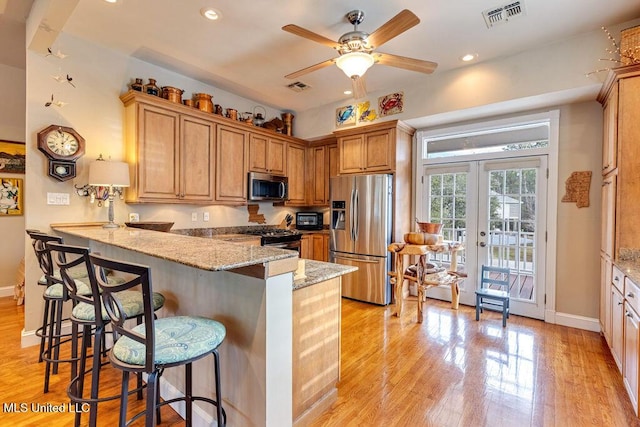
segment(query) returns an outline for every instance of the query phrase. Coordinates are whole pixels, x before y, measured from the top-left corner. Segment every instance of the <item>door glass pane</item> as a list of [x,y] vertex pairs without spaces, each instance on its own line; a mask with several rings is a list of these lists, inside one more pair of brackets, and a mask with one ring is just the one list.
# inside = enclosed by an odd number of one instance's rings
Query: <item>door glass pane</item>
[[510,292],[512,298],[535,301],[534,283],[536,283],[535,277],[536,229],[536,190],[538,168],[515,168],[513,169],[493,170],[489,172],[488,190],[489,208],[488,222],[489,238],[486,264],[494,266],[511,268],[511,283]]
[[[467,191],[467,172],[432,174],[428,175],[428,201],[430,217],[421,220],[443,224],[442,233],[444,240],[466,242],[466,223],[467,213],[466,209]],[[451,258],[449,252],[439,254],[430,254],[431,260],[439,263],[450,264]],[[463,250],[458,255],[458,267],[463,269],[465,260]]]

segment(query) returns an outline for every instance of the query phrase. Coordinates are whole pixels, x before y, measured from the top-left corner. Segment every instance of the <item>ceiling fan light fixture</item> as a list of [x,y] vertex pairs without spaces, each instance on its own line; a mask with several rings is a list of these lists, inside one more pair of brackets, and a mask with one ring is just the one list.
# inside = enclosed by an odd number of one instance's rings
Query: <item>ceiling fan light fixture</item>
[[351,52],[341,56],[336,59],[336,64],[349,78],[358,77],[362,77],[365,73],[374,63],[374,59],[372,55],[364,52]]

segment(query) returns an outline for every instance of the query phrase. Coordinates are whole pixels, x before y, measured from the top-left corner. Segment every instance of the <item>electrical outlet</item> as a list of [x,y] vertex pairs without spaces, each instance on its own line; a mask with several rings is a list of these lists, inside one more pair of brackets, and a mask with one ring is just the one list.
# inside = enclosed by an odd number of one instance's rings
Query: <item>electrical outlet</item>
[[197,212],[193,212],[191,218],[192,221],[195,222],[198,220],[198,214]]
[[209,212],[204,212],[203,215],[203,221],[209,221],[210,217],[209,216]]
[[129,213],[129,222],[139,222],[139,214],[137,213]]

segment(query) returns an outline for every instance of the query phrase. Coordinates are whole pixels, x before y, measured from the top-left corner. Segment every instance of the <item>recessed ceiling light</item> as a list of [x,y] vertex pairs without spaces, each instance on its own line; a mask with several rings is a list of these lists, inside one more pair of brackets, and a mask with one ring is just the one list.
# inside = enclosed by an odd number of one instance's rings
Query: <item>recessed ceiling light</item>
[[470,53],[465,55],[460,58],[462,61],[467,62],[471,61],[477,58],[478,55],[476,54],[472,54]]
[[343,93],[346,95],[351,95],[352,93],[352,91],[350,90],[345,90]]
[[207,19],[215,21],[221,19],[222,15],[219,11],[213,8],[209,7],[205,7],[200,10],[201,15]]
[[117,3],[118,0],[104,0],[105,2],[110,3]]

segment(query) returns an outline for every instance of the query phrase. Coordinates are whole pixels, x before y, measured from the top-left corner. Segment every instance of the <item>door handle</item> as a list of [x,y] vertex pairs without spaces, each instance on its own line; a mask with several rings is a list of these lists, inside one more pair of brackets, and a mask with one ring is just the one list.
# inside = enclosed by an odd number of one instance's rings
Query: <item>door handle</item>
[[484,237],[485,235],[486,237],[486,233],[483,231],[481,231],[480,234],[480,236]]
[[482,247],[486,247],[486,243],[485,242],[481,242],[478,244]]

